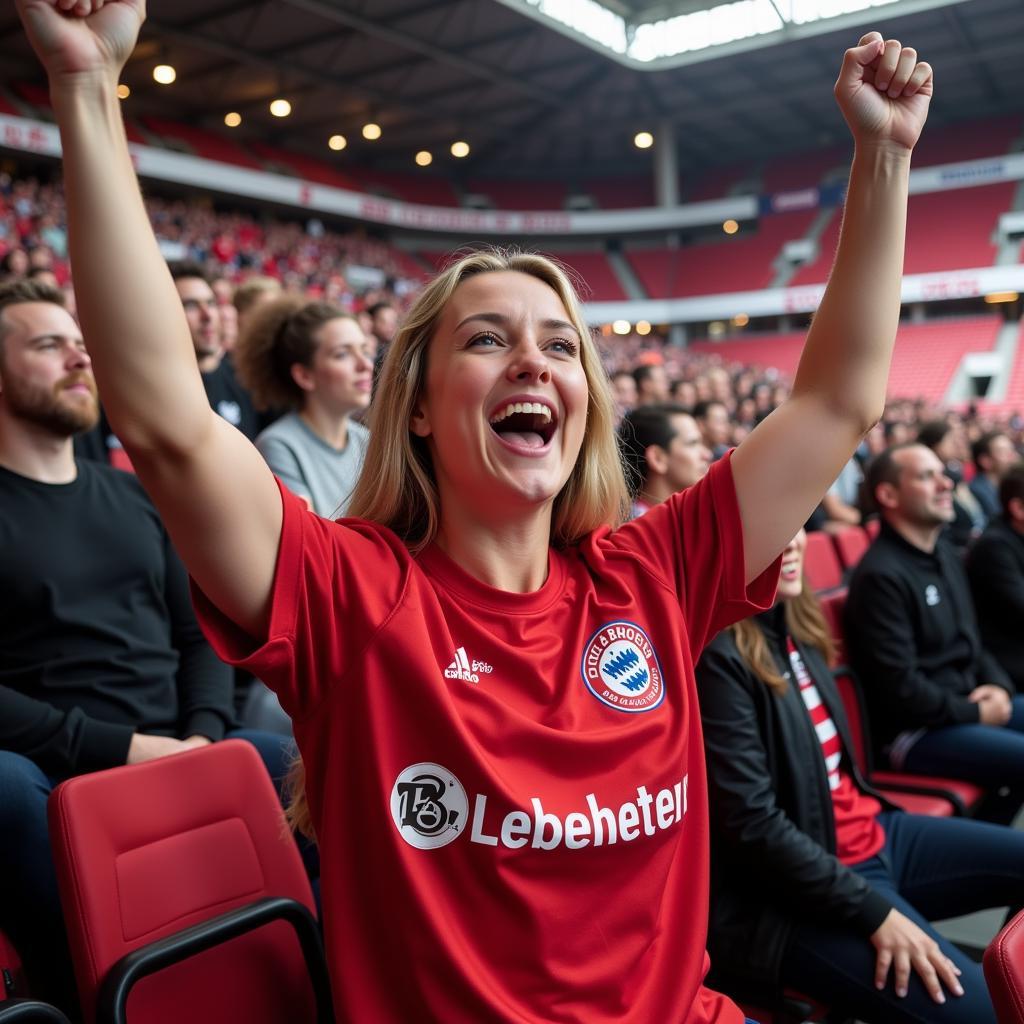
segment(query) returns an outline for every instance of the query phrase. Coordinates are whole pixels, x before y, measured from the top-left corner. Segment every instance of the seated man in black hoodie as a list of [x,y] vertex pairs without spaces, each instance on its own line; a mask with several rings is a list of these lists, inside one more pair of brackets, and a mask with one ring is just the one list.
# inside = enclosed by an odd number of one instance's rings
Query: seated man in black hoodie
[[981,641],[966,575],[960,560],[940,534],[952,517],[952,483],[936,454],[920,444],[907,444],[882,452],[868,468],[868,489],[882,516],[881,532],[852,575],[845,616],[845,632],[851,660],[866,694],[873,739],[882,758],[895,769],[968,780],[988,788],[1009,787],[1017,796],[1003,806],[1002,813],[1011,814],[1024,790],[1024,698],[1017,697],[1009,675]]
[[977,821],[903,814],[866,783],[850,755],[851,743],[843,706],[829,668],[833,647],[818,602],[801,577],[805,538],[800,534],[784,552],[776,607],[724,630],[705,650],[696,671],[708,768],[713,870],[709,928],[714,984],[739,997],[790,986],[868,1024],[954,1024],[994,1024],[995,1017],[981,968],[935,931],[928,921],[1021,901],[1024,896],[1024,833]]
[[1024,543],[1024,463],[1017,463],[1002,476],[998,492],[1002,514],[994,517],[969,554],[967,568],[983,644],[996,658],[1018,689],[1024,689]]
[[202,636],[192,610],[186,576],[153,505],[134,476],[73,456],[72,435],[94,426],[98,413],[95,384],[80,332],[57,291],[32,281],[0,286],[0,925],[18,946],[34,989],[64,1007],[73,1006],[73,986],[47,832],[46,802],[55,782],[80,773],[151,760],[238,734],[254,742],[273,776],[281,778],[287,767],[286,739],[271,734],[234,731],[231,670],[219,661]]

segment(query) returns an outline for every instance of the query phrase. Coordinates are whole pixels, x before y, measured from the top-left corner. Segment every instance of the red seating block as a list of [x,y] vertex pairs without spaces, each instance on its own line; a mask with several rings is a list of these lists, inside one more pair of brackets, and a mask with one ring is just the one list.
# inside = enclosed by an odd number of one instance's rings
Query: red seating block
[[1024,912],[1020,912],[1001,930],[986,949],[983,959],[983,970],[999,1024],[1024,1024]]
[[850,570],[856,566],[860,559],[870,546],[871,540],[864,528],[851,525],[832,535],[839,558],[845,570]]
[[817,532],[807,533],[807,544],[804,556],[804,573],[812,589],[818,592],[838,589],[843,583],[843,569],[829,533]]

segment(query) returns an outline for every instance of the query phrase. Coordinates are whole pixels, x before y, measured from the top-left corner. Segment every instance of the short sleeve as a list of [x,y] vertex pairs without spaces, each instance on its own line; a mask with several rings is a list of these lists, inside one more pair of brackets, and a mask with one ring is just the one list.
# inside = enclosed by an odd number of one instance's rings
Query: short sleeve
[[380,525],[353,519],[334,522],[316,516],[278,480],[283,506],[283,523],[272,594],[269,632],[261,644],[222,614],[192,581],[192,591],[198,619],[215,652],[226,662],[248,669],[278,694],[285,712],[297,719],[313,711],[335,686],[345,685],[346,678],[400,603],[413,564],[409,553],[395,534]]
[[771,607],[775,600],[782,555],[748,586],[745,580],[743,529],[733,478],[730,452],[712,465],[704,478],[608,536],[606,543],[634,556],[648,572],[678,595],[686,624],[694,659],[716,633],[734,622]]

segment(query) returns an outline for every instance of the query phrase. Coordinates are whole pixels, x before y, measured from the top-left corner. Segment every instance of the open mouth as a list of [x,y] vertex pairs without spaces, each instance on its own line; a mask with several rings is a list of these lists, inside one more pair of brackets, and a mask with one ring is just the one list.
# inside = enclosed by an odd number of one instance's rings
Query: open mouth
[[801,566],[799,561],[787,561],[782,563],[780,574],[781,578],[787,580],[794,580],[800,578]]
[[528,402],[509,402],[495,410],[489,418],[490,427],[506,442],[517,447],[533,449],[541,449],[548,445],[554,435],[557,425],[557,417],[554,409],[545,402],[534,401]]

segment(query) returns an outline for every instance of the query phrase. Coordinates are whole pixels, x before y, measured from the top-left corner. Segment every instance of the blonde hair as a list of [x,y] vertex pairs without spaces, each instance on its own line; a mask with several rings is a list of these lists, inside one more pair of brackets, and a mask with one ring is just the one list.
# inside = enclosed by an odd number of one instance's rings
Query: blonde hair
[[232,303],[240,315],[244,315],[261,300],[264,295],[277,295],[282,293],[282,285],[277,279],[267,276],[253,276],[240,283],[235,289],[232,296]]
[[[413,413],[425,385],[428,347],[446,305],[461,282],[479,274],[510,271],[527,274],[554,289],[581,338],[580,359],[588,384],[588,410],[583,442],[569,479],[553,501],[551,543],[570,546],[600,526],[618,527],[627,517],[629,502],[614,430],[614,406],[609,382],[568,274],[554,261],[541,255],[492,248],[459,256],[423,289],[387,350],[367,422],[371,432],[363,471],[356,485],[346,514],[390,527],[414,553],[433,541],[439,525],[439,500],[431,459],[425,442],[410,431]],[[304,789],[304,769],[300,758],[293,765],[287,781],[288,816],[293,828],[314,837]]]
[[[835,662],[836,646],[816,597],[804,578],[800,595],[785,602],[785,622],[788,633],[797,642],[819,651],[831,667]],[[779,696],[787,691],[786,679],[779,673],[777,663],[771,652],[764,631],[754,619],[749,618],[740,621],[731,627],[739,654],[758,678]]]
[[311,367],[318,345],[316,332],[325,324],[336,319],[356,319],[329,303],[308,300],[298,295],[282,295],[255,308],[240,334],[232,357],[240,380],[250,393],[256,407],[261,410],[290,408],[302,409],[308,395],[294,380],[291,369],[295,364]]

